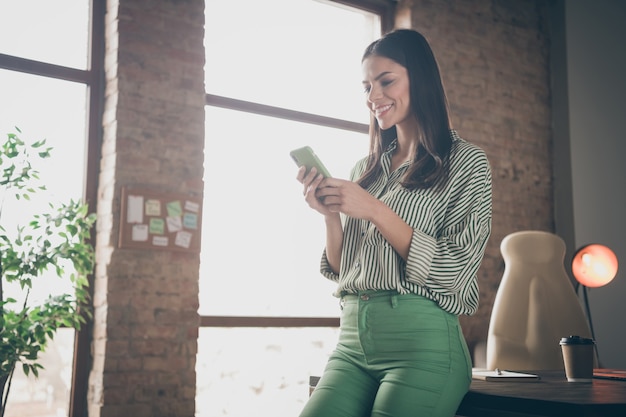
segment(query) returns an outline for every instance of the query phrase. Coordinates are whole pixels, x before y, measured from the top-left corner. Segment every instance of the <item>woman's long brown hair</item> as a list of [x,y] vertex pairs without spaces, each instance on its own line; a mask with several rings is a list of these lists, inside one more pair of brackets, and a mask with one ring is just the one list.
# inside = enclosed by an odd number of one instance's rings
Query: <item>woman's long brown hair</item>
[[[402,181],[402,185],[411,190],[444,187],[448,174],[448,157],[452,143],[448,113],[448,104],[436,59],[425,37],[415,30],[401,29],[391,32],[369,45],[363,54],[362,61],[372,55],[384,57],[392,60],[406,68],[409,78],[411,110],[417,122],[419,143],[411,165]],[[380,161],[383,153],[397,136],[395,126],[383,131],[372,114],[370,126],[370,148],[366,169],[358,182],[364,189],[373,183],[382,170]]]

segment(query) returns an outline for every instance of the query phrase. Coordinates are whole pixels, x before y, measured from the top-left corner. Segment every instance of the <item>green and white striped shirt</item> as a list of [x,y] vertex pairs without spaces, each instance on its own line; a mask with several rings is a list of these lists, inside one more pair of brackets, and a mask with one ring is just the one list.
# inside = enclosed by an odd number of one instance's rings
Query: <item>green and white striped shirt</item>
[[[408,190],[400,184],[403,175],[409,167],[409,161],[390,173],[391,158],[396,142],[392,143],[382,157],[382,175],[368,188],[368,192],[386,204],[414,229],[407,262],[399,255],[370,222],[341,214],[344,237],[339,275],[332,272],[324,251],[321,263],[321,273],[338,284],[335,296],[366,290],[397,290],[400,294],[415,293],[433,300],[442,308],[450,313],[471,315],[477,311],[479,295],[476,274],[482,260],[485,247],[491,231],[492,201],[491,171],[486,155],[482,149],[462,139],[452,129],[451,134],[453,140],[450,155],[449,180],[443,190]],[[350,180],[356,181],[364,171],[366,164],[365,157],[353,167]]]

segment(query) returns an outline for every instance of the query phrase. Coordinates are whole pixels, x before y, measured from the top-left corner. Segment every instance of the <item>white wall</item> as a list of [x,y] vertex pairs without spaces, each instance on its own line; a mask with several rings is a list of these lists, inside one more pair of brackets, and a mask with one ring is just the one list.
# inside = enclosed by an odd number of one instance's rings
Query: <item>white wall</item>
[[589,290],[592,318],[602,367],[626,369],[626,210],[626,24],[626,2],[619,0],[559,0],[552,9],[551,23],[553,43],[552,80],[554,99],[555,177],[556,233],[564,237],[568,245],[568,257],[577,248],[587,243],[602,243],[612,248],[622,264],[614,281],[605,287]]

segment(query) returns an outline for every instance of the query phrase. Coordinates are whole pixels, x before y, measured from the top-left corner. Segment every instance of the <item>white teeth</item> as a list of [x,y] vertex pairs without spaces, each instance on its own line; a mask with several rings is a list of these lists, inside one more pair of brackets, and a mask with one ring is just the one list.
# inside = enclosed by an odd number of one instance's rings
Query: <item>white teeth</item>
[[388,105],[380,107],[374,109],[376,115],[378,115],[386,111],[392,107],[392,105]]

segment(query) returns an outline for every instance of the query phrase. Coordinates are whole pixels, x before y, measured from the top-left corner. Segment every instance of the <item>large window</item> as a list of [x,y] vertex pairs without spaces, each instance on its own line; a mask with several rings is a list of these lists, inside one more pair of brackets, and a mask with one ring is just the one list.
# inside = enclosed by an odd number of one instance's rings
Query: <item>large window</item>
[[[211,208],[211,215],[203,221],[200,312],[206,316],[337,316],[336,303],[331,296],[334,286],[319,276],[319,262],[324,242],[323,219],[309,209],[302,198],[301,187],[295,179],[296,167],[289,157],[289,150],[305,145],[312,147],[336,177],[346,178],[352,165],[367,153],[369,115],[362,96],[360,58],[364,47],[381,33],[379,15],[327,2],[312,0],[285,0],[229,2],[206,0],[206,72],[207,105],[206,109],[205,206]],[[230,295],[237,296],[238,302],[233,302]]]
[[339,310],[338,301],[332,294],[336,286],[318,273],[325,240],[323,218],[306,206],[300,185],[295,179],[297,169],[288,151],[306,145],[311,146],[336,178],[347,178],[354,163],[367,154],[369,114],[365,106],[361,84],[361,55],[365,47],[380,34],[392,2],[387,1],[251,0],[232,2],[206,0],[206,64],[205,205],[212,213],[203,220],[200,290],[200,312],[204,327],[200,329],[197,374],[197,417],[244,416],[254,409],[257,415],[296,415],[306,399],[309,374],[319,374],[336,340]]
[[[59,203],[82,197],[85,142],[84,138],[85,124],[85,85],[9,71],[0,70],[0,92],[12,99],[0,101],[1,132],[4,140],[7,133],[16,133],[15,125],[22,130],[21,138],[29,142],[38,139],[46,139],[52,149],[52,157],[37,167],[48,188],[48,193],[38,193],[31,201],[6,199],[2,208],[2,225],[14,224],[26,225],[36,212],[40,212],[47,207],[46,197]],[[24,376],[21,366],[17,367],[5,416],[10,417],[48,416],[52,410],[67,415],[70,395],[74,345],[74,329],[61,329],[40,359],[45,368],[38,378]],[[34,282],[28,301],[30,305],[40,304],[50,295],[72,292],[68,281],[57,280],[53,275]],[[16,298],[19,306],[23,303],[25,294],[16,282],[11,285],[3,282],[4,296]],[[7,226],[7,234],[15,233],[16,229]],[[72,164],[62,162],[72,160]]]
[[[52,149],[52,157],[36,166],[48,190],[31,201],[22,201],[12,204],[10,199],[4,201],[2,209],[2,225],[22,224],[31,219],[33,213],[44,211],[49,202],[67,202],[71,199],[87,199],[95,212],[97,164],[87,165],[88,154],[97,160],[98,150],[99,115],[101,67],[99,51],[92,46],[102,42],[101,27],[103,12],[100,6],[104,3],[81,0],[22,0],[0,2],[0,127],[3,141],[8,133],[17,133],[16,127],[21,130],[20,137],[27,142],[44,139]],[[4,417],[35,417],[85,415],[78,408],[85,408],[88,363],[83,357],[88,357],[89,347],[86,330],[77,333],[72,329],[60,329],[40,360],[45,368],[37,378],[24,376],[19,366],[16,370]],[[36,304],[51,295],[72,290],[59,286],[59,279],[43,280],[34,284],[28,301]],[[20,299],[20,288],[4,284],[4,296]],[[9,226],[6,233],[13,232]]]

